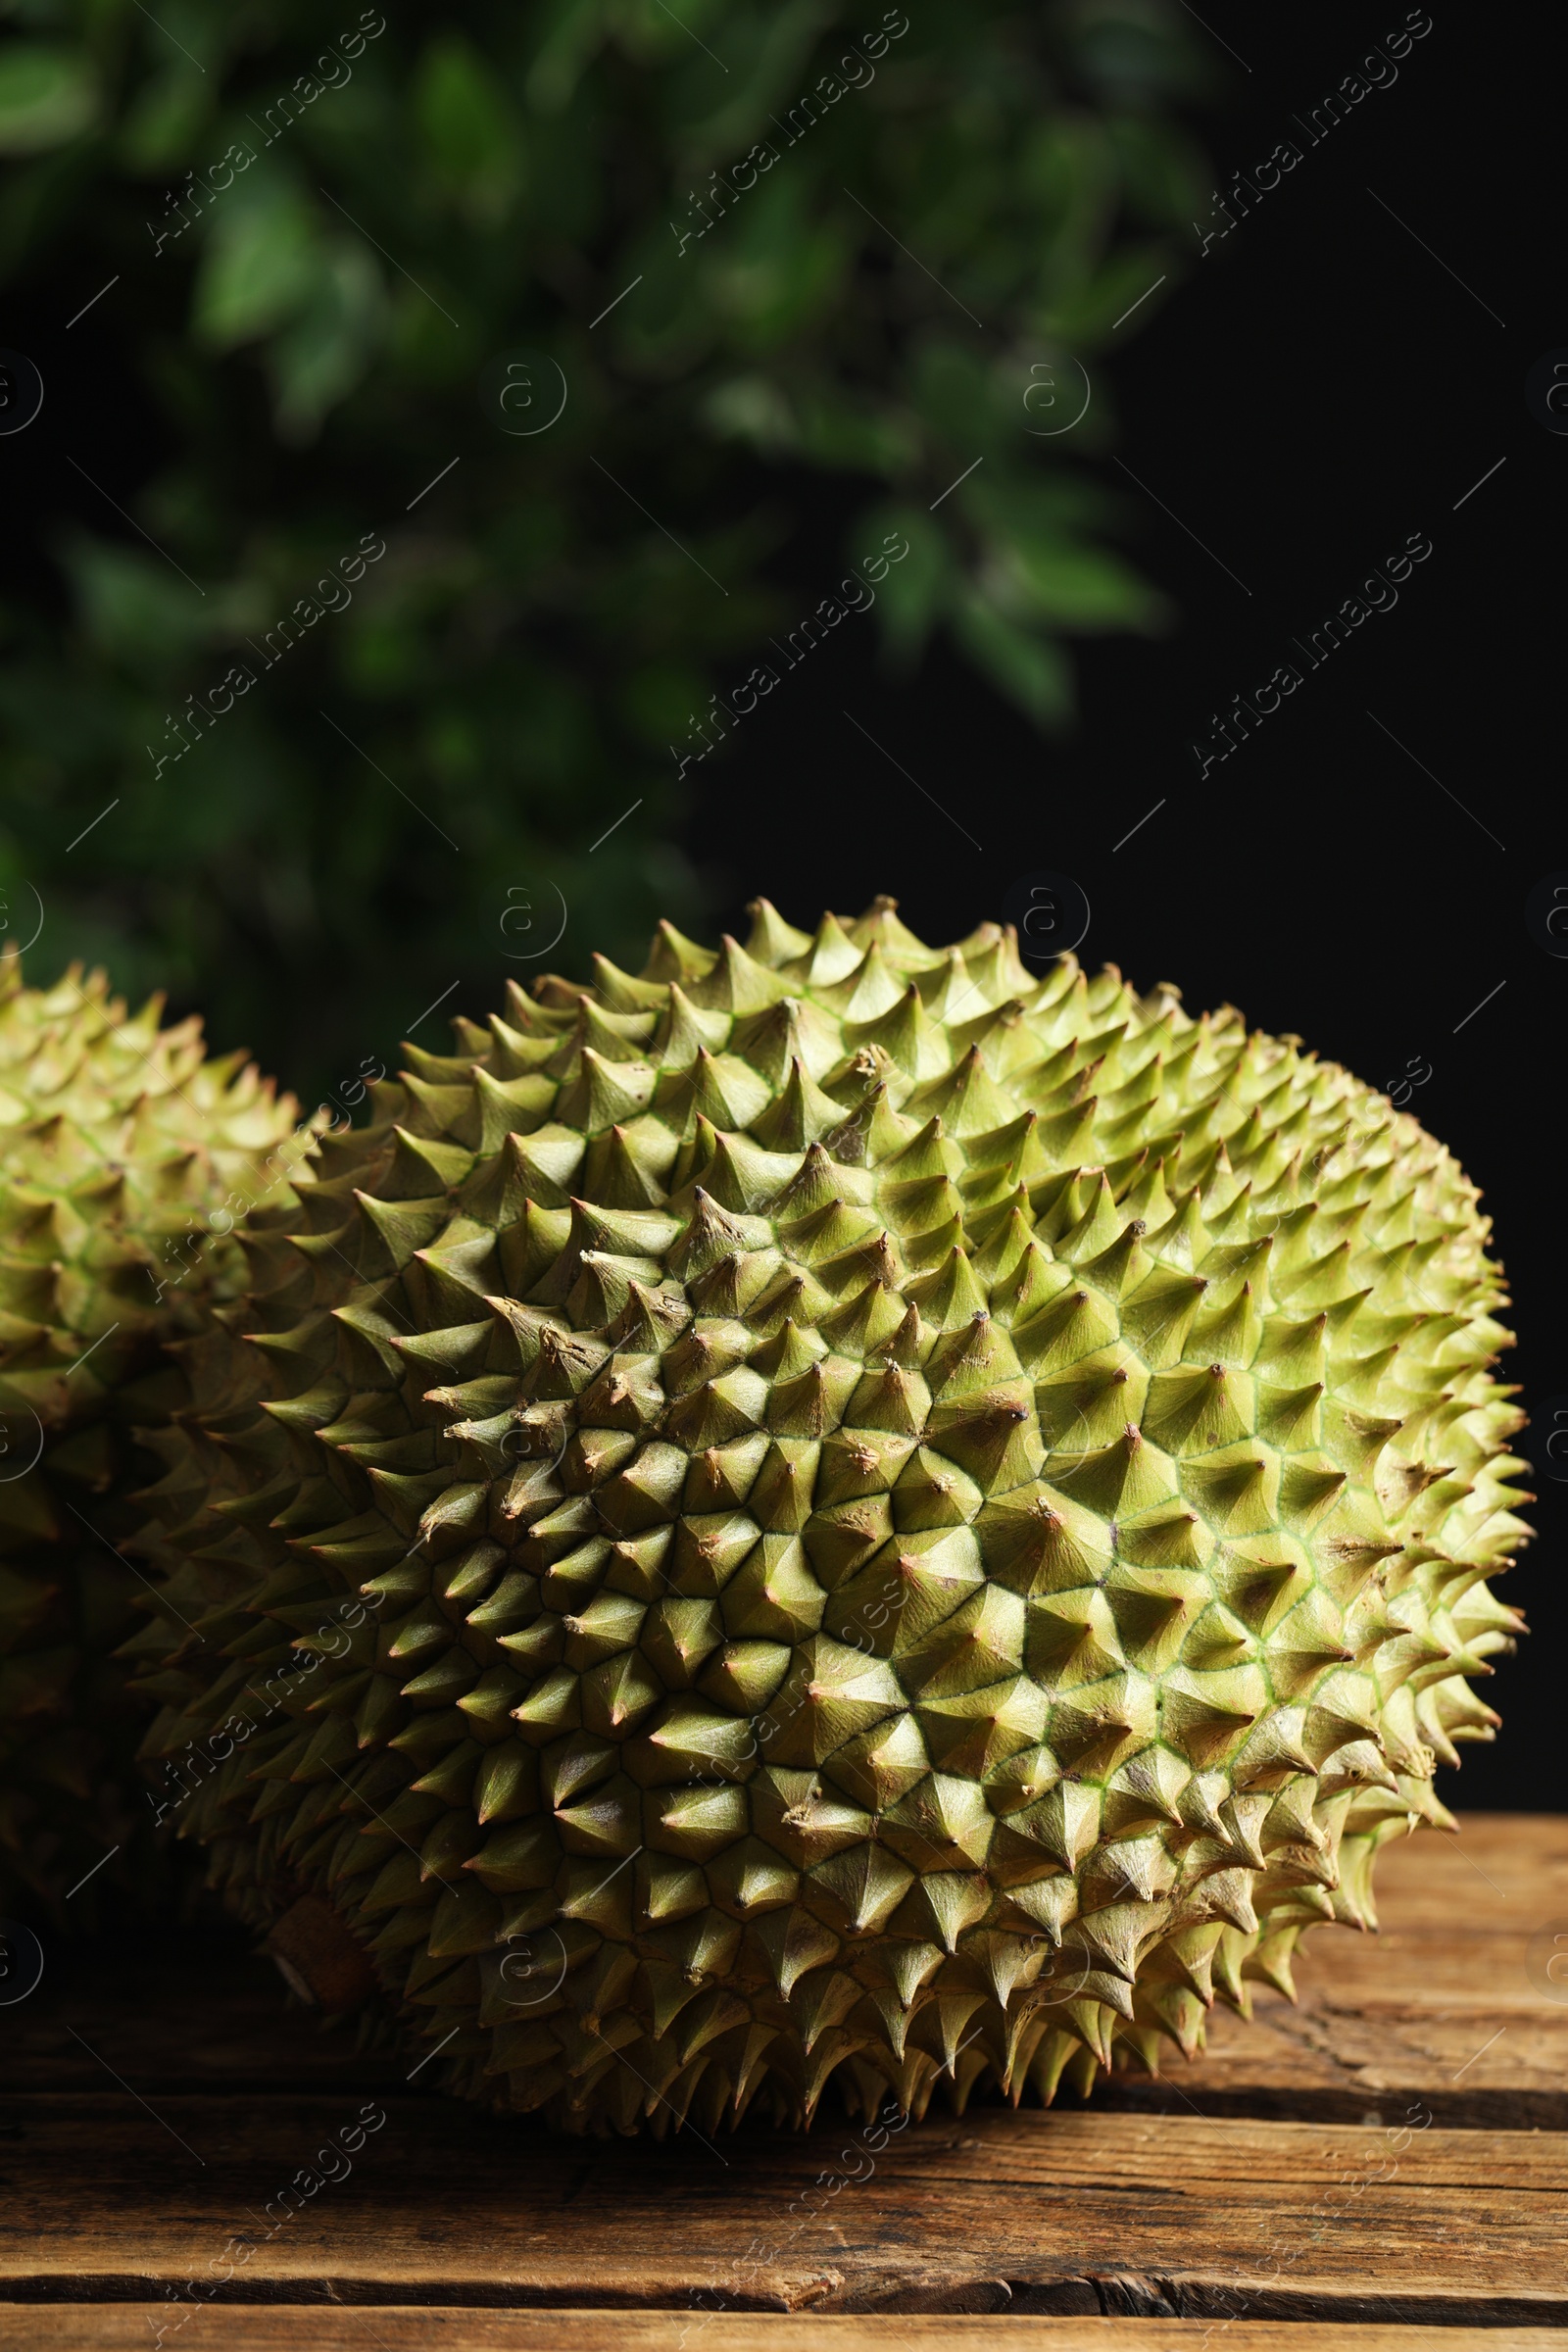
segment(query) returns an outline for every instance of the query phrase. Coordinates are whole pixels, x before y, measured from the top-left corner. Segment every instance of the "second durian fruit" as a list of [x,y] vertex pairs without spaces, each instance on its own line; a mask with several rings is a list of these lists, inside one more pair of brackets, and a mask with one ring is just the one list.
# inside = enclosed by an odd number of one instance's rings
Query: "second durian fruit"
[[0,957],[0,1912],[85,1920],[113,1871],[127,1883],[148,1865],[137,1838],[151,1817],[131,1760],[143,1722],[111,1652],[137,1621],[129,1599],[136,1579],[113,1540],[136,1523],[115,1507],[133,1478],[132,1423],[159,1415],[171,1392],[158,1351],[163,1337],[197,1326],[203,1300],[236,1294],[244,1264],[227,1229],[304,1155],[308,1138],[293,1139],[296,1108],[238,1054],[208,1060],[196,1019],[162,1029],[160,998],[130,1016],[102,974],[73,965],[48,989],[24,987],[17,956]]
[[830,2081],[854,2108],[1091,2084],[1099,2069],[1197,2049],[1214,1994],[1245,2010],[1254,1978],[1290,1990],[1292,1947],[1317,1922],[1370,1923],[1378,1842],[1443,1813],[1431,1776],[1496,1721],[1469,1686],[1518,1624],[1487,1588],[1521,1537],[1507,1440],[1522,1418],[1493,1376],[1504,1300],[1473,1185],[1411,1117],[1300,1047],[1062,960],[1037,979],[996,925],[934,952],[881,900],[865,916],[800,933],[760,903],[750,943],[705,951],[665,926],[640,978],[600,960],[593,990],[552,980],[377,1090],[374,1124],[323,1147],[319,1180],[248,1235],[257,1292],[180,1349],[191,1391],[144,1540],[165,1596],[137,1644],[161,1711],[148,1746],[181,1830],[210,1843],[215,1877],[330,2008],[348,2005],[358,1967],[460,2087],[577,2130],[808,2120]]

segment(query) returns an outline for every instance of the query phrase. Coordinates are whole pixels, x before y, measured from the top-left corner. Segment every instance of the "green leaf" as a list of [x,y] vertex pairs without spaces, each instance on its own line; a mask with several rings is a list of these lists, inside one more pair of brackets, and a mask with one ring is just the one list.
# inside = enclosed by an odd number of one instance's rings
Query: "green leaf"
[[526,96],[529,106],[540,115],[560,114],[569,106],[592,56],[606,35],[608,13],[601,0],[555,0],[541,12],[546,24],[527,77]]
[[971,457],[1004,437],[1017,449],[1024,417],[1021,401],[1027,370],[1016,367],[1016,386],[1009,386],[1010,400],[1004,410],[995,365],[980,351],[962,347],[945,337],[929,342],[919,355],[912,372],[912,389],[923,424],[953,452],[965,452],[952,466],[956,476]]
[[197,334],[211,349],[225,350],[274,330],[301,309],[318,290],[319,274],[316,218],[304,197],[290,183],[275,177],[239,182],[209,218],[209,233],[195,294],[194,316]]
[[0,48],[0,153],[32,154],[61,145],[88,127],[97,116],[98,96],[84,60],[66,49],[24,42],[10,42]]
[[[1116,318],[1169,271],[1170,255],[1163,246],[1146,244],[1119,250],[1072,291],[1061,294],[1054,316],[1058,330],[1067,343],[1088,347],[1104,340],[1113,330]],[[1156,316],[1174,288],[1167,284],[1138,310],[1139,320]]]
[[958,597],[953,617],[956,637],[974,663],[1041,728],[1058,728],[1073,716],[1074,701],[1071,665],[1061,646],[1054,640],[1029,633],[1008,620],[971,590]]
[[386,332],[389,311],[380,273],[372,255],[360,241],[344,236],[323,243],[318,251],[313,289],[288,325],[272,339],[268,360],[276,390],[276,413],[280,438],[296,445],[314,440],[326,414],[362,381]]
[[803,401],[800,424],[800,447],[809,463],[826,469],[893,477],[909,472],[918,461],[921,437],[914,420],[888,402],[872,409],[861,390],[854,395],[840,394],[836,388],[817,392]]
[[800,444],[800,431],[783,389],[767,377],[751,374],[733,377],[714,386],[702,403],[702,416],[715,438],[742,442],[764,458],[776,458],[795,454]]
[[820,220],[799,174],[792,176],[776,170],[744,198],[692,254],[708,299],[742,350],[770,351],[788,338],[811,332],[813,316],[839,297],[850,258],[850,240],[841,225]]
[[[681,59],[683,33],[691,26],[725,69],[721,74],[689,51],[684,60],[689,71],[674,85],[668,119],[690,137],[703,166],[725,163],[757,139],[771,136],[774,111],[782,113],[811,83],[810,57],[826,12],[817,0],[773,0],[773,4],[749,16],[732,8],[701,13],[678,9],[679,26],[663,18],[664,28],[674,32],[674,59]],[[787,132],[774,143],[783,146]]]
[[890,505],[878,508],[858,520],[848,554],[862,564],[880,549],[890,550],[902,540],[909,553],[889,566],[884,578],[876,584],[877,608],[885,646],[896,665],[908,666],[915,661],[938,620],[957,576],[949,542],[931,518],[907,508]]
[[1060,626],[1081,631],[1147,627],[1159,615],[1160,602],[1128,564],[1106,550],[1051,540],[1042,541],[1016,536],[996,551],[1000,569],[1022,610]]
[[482,59],[469,41],[458,34],[444,34],[430,44],[419,64],[413,102],[424,147],[442,180],[476,220],[499,220],[521,186],[523,174],[522,132],[492,63]]
[[122,122],[118,143],[127,169],[138,174],[168,171],[187,161],[201,126],[212,112],[213,100],[210,79],[178,59],[143,84]]
[[212,612],[197,592],[157,557],[138,546],[128,547],[76,533],[66,541],[62,551],[77,593],[81,622],[90,645],[114,662],[155,684],[171,675],[174,667],[212,634]]

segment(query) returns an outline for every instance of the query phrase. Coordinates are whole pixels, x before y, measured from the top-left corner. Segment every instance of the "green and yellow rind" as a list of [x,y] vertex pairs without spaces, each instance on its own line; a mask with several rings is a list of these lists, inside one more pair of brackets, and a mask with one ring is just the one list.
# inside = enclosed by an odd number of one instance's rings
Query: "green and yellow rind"
[[244,1260],[227,1227],[304,1155],[307,1138],[291,1142],[296,1110],[237,1055],[208,1061],[195,1020],[161,1030],[159,999],[129,1018],[103,976],[74,966],[50,989],[25,988],[15,956],[0,957],[0,1908],[86,1917],[100,1884],[69,1915],[63,1908],[75,1883],[116,1848],[131,1853],[149,1811],[131,1762],[143,1719],[112,1651],[137,1620],[127,1596],[137,1584],[114,1538],[136,1523],[116,1510],[130,1474],[130,1423],[157,1417],[181,1388],[159,1374],[159,1345],[168,1334],[199,1328],[204,1302],[238,1293]]
[[258,1926],[324,1897],[458,2087],[577,2130],[808,2120],[829,2081],[852,2105],[1089,2085],[1102,2067],[1198,2048],[1214,1995],[1246,2010],[1254,1979],[1289,1989],[1292,1947],[1319,1920],[1369,1925],[1375,1846],[1442,1810],[1431,1775],[1496,1721],[1469,1686],[1518,1626],[1486,1584],[1523,1537],[1507,1442],[1523,1418],[1493,1375],[1505,1300],[1474,1185],[1412,1118],[1300,1047],[1062,960],[1037,979],[993,924],[947,952],[926,949],[886,903],[802,934],[760,902],[750,942],[707,951],[663,926],[640,977],[602,962],[592,991],[553,980],[376,1090],[373,1125],[322,1147],[318,1181],[247,1235],[255,1294],[179,1348],[193,1401],[168,1434],[145,1545],[164,1596],[136,1644],[160,1713],[147,1746],[182,1831],[210,1845],[215,1880]]

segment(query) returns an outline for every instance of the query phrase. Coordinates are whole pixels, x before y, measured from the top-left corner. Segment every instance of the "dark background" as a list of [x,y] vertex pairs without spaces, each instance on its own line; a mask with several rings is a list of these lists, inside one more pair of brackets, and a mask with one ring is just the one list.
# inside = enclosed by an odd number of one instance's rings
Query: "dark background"
[[[1560,667],[1561,599],[1544,551],[1560,520],[1568,447],[1526,409],[1526,373],[1568,337],[1555,272],[1542,270],[1539,241],[1555,216],[1544,74],[1497,66],[1489,29],[1439,3],[1394,86],[1373,92],[1315,148],[1293,124],[1404,11],[1204,12],[1205,23],[1236,47],[1230,103],[1201,123],[1224,184],[1293,137],[1304,159],[1200,265],[1105,371],[1121,457],[1186,531],[1106,459],[1095,470],[1126,498],[1125,544],[1177,609],[1164,639],[1109,638],[1080,651],[1082,722],[1066,742],[1044,742],[955,660],[938,655],[905,685],[879,675],[873,637],[847,626],[791,678],[730,751],[707,761],[690,844],[732,929],[759,889],[802,924],[891,891],[921,937],[946,941],[999,910],[1014,878],[1047,867],[1079,880],[1093,906],[1083,958],[1115,961],[1141,986],[1171,978],[1192,1011],[1232,1001],[1260,1028],[1291,1031],[1382,1089],[1432,1066],[1407,1102],[1480,1183],[1514,1297],[1519,1348],[1506,1367],[1535,1422],[1518,1444],[1536,1465],[1538,1540],[1498,1591],[1530,1615],[1532,1638],[1482,1691],[1506,1717],[1503,1736],[1439,1778],[1446,1801],[1541,1810],[1565,1804],[1555,1694],[1568,1626],[1560,1570],[1568,1493],[1544,1474],[1550,1403],[1568,1400],[1568,1253],[1556,1169],[1567,969],[1526,932],[1526,898],[1541,878],[1568,864],[1559,758],[1548,751],[1547,703]],[[1391,612],[1375,614],[1314,673],[1292,648],[1414,531],[1433,541]],[[1285,660],[1304,670],[1303,687],[1201,783],[1190,743]],[[802,607],[837,576],[835,508],[793,550]],[[845,720],[846,709],[982,846],[978,851]]]

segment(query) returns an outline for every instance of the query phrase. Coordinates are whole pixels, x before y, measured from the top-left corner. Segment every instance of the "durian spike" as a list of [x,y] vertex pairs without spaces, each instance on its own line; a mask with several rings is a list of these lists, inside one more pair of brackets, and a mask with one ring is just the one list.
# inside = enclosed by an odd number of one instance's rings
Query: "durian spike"
[[[213,1768],[188,1818],[232,1904],[259,1927],[321,1902],[376,1975],[375,2014],[451,2050],[451,2086],[572,2131],[716,2130],[747,2112],[802,2128],[827,2097],[859,2115],[982,2095],[1085,2096],[1103,2070],[1194,2054],[1216,1996],[1246,2015],[1258,1981],[1288,1994],[1298,1940],[1318,1920],[1370,1927],[1376,1846],[1411,1823],[1445,1821],[1430,1776],[1495,1722],[1469,1685],[1519,1623],[1487,1589],[1519,1540],[1515,1406],[1494,1377],[1504,1300],[1474,1188],[1440,1145],[1348,1074],[1279,1041],[1063,958],[1037,982],[997,925],[934,952],[882,901],[808,933],[758,901],[748,941],[706,948],[663,924],[640,978],[599,960],[594,990],[553,979],[377,1094],[374,1116],[289,1213],[294,1271],[183,1352],[191,1389],[141,1541],[162,1600],[134,1647],[159,1714],[146,1747],[155,1775],[222,1732],[237,1687],[263,1692],[254,1739]],[[345,1837],[337,1772],[371,1811]],[[17,1202],[18,1260],[37,1200]]]

